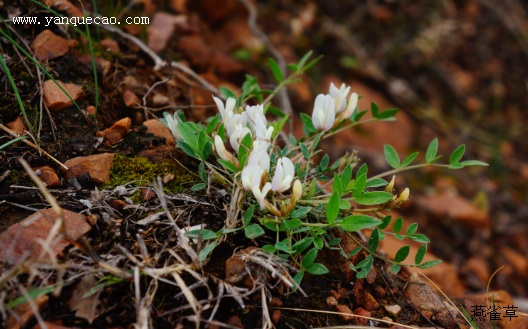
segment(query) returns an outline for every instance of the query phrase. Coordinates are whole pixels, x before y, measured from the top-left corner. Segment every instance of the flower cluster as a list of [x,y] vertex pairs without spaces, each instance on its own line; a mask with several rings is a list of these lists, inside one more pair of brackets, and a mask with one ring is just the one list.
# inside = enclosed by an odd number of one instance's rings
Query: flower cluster
[[319,130],[327,131],[333,128],[334,124],[350,117],[353,113],[357,105],[358,99],[358,93],[352,93],[347,104],[346,99],[350,91],[350,87],[348,87],[343,83],[339,89],[331,82],[329,90],[329,94],[320,94],[316,97],[312,117],[312,122],[315,128]]
[[[276,207],[267,201],[266,197],[270,191],[281,193],[290,189],[295,175],[294,165],[290,159],[286,157],[278,158],[271,182],[267,180],[271,165],[270,156],[273,127],[269,126],[262,105],[248,106],[240,113],[236,113],[236,99],[228,98],[225,105],[220,99],[212,96],[220,112],[227,136],[230,144],[235,153],[239,153],[242,139],[249,134],[253,140],[252,146],[246,163],[241,173],[241,182],[244,189],[252,192],[259,204],[261,210],[266,208],[275,213],[280,213]],[[235,165],[240,166],[235,156],[226,149],[223,139],[217,134],[214,139],[216,152],[220,158]],[[290,209],[299,198],[302,192],[300,180],[295,180],[292,200],[288,208]]]

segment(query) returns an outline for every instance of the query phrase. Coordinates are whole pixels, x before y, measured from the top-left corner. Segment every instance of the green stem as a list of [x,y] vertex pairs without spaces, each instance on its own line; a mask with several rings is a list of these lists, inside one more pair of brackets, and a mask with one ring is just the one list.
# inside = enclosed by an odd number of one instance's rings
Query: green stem
[[393,170],[370,177],[366,182],[374,180],[372,179],[380,178],[392,175],[406,171],[425,167],[429,166],[433,166],[449,168],[449,165],[443,164],[436,164],[427,163],[423,164],[419,164],[406,167],[402,168],[398,168]]

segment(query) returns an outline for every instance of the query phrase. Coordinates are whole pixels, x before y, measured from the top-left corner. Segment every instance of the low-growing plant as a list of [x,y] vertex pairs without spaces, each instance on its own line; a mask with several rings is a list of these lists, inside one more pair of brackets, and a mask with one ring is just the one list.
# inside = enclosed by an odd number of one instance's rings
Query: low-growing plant
[[[363,118],[367,111],[357,108],[359,96],[344,84],[339,88],[331,84],[328,94],[321,94],[316,97],[312,116],[301,113],[304,135],[300,140],[281,131],[290,117],[270,103],[279,89],[294,82],[320,59],[309,60],[311,51],[297,63],[288,65],[291,75],[285,76],[273,59],[269,61],[271,71],[278,84],[274,90],[261,89],[255,77],[247,76],[239,96],[225,88],[221,89],[226,101],[213,97],[220,113],[208,119],[206,125],[186,121],[180,110],[173,115],[166,113],[163,120],[177,140],[177,146],[190,156],[201,161],[198,170],[201,181],[192,188],[197,192],[218,183],[230,192],[231,196],[224,227],[218,233],[207,229],[194,230],[187,233],[190,237],[199,237],[207,243],[200,253],[200,260],[205,261],[224,235],[243,229],[246,238],[254,240],[268,233],[275,239],[273,243],[259,244],[263,250],[289,260],[299,270],[294,278],[298,285],[306,272],[317,275],[328,273],[327,267],[316,261],[318,253],[324,248],[333,248],[341,242],[334,235],[335,230],[346,232],[372,230],[367,244],[361,245],[345,257],[351,257],[364,249],[369,255],[357,264],[350,264],[351,269],[357,273],[357,278],[363,278],[370,272],[375,256],[391,263],[390,270],[397,273],[403,265],[424,269],[439,264],[439,260],[423,262],[429,240],[426,236],[417,232],[418,224],[413,222],[404,233],[402,218],[392,218],[390,210],[398,207],[409,198],[410,189],[394,192],[395,175],[403,171],[429,166],[435,166],[453,169],[486,164],[475,160],[463,160],[465,145],[458,146],[451,155],[447,164],[438,163],[442,156],[437,154],[438,140],[434,139],[427,149],[424,163],[413,164],[420,152],[415,152],[401,160],[393,146],[384,145],[385,158],[393,170],[370,177],[367,164],[361,162],[356,153],[347,154],[330,164],[330,157],[318,148],[320,141],[348,128],[371,122],[393,120],[399,109],[381,109],[373,102],[370,107],[371,119]],[[411,247],[405,245],[397,252],[394,260],[386,259],[376,254],[379,242],[385,238],[387,233],[401,240],[408,239],[422,244],[412,262],[405,263]],[[276,121],[268,122],[266,114],[277,116]],[[258,104],[243,106],[249,102]],[[387,229],[392,221],[392,230]]]

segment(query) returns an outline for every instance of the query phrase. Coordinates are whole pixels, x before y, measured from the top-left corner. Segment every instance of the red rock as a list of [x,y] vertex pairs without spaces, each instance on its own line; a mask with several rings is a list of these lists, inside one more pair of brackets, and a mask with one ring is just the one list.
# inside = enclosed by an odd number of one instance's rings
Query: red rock
[[271,316],[273,323],[277,324],[280,320],[282,316],[281,311],[279,310],[273,310],[272,313],[272,318]]
[[232,327],[239,328],[244,328],[244,327],[241,320],[237,315],[231,317],[227,320],[227,324]]
[[166,142],[165,142],[167,146],[174,146],[176,145],[176,141],[169,128],[164,125],[163,123],[156,119],[152,119],[148,120],[143,123],[147,128],[147,133],[150,133],[158,137],[165,138]]
[[[34,213],[19,223],[13,225],[0,235],[0,261],[10,264],[14,264],[22,260],[26,255],[31,259],[38,259],[43,249],[40,240],[46,240],[51,229],[55,223],[58,217],[53,209],[45,209]],[[86,216],[67,210],[63,210],[63,217],[67,240],[63,239],[49,246],[57,255],[70,245],[68,240],[75,241],[90,230],[91,228],[86,219]],[[46,253],[42,253],[45,260],[49,257]]]
[[283,303],[279,298],[275,297],[274,296],[270,302],[270,306],[273,307],[279,307],[283,305]]
[[362,296],[361,299],[361,303],[363,307],[367,310],[372,312],[373,311],[377,310],[380,306],[380,305],[372,295],[367,291],[365,291]]
[[[339,317],[344,321],[352,321],[354,320],[354,316],[350,316],[354,314],[350,308],[348,306],[344,305],[337,305],[336,307],[336,311],[340,313],[345,313],[343,314],[339,314]],[[346,315],[349,314],[351,315]]]
[[418,206],[439,217],[447,216],[458,222],[471,226],[471,227],[483,229],[489,228],[489,215],[486,211],[478,209],[475,205],[465,198],[461,196],[457,195],[441,194],[443,195],[419,196],[417,199]]
[[110,177],[111,167],[115,154],[111,153],[104,153],[102,154],[93,155],[82,157],[78,157],[68,160],[64,163],[69,169],[65,175],[66,179],[69,179],[73,177],[78,177],[86,173],[89,174],[93,182],[98,183],[110,182]]
[[[33,319],[35,314],[32,306],[28,302],[24,302],[13,310],[16,314],[16,316],[10,314],[6,322],[6,328],[15,329],[19,329],[23,328]],[[32,303],[37,306],[37,311],[41,311],[46,306],[49,299],[48,295],[43,294],[33,298]]]
[[204,16],[207,21],[213,24],[218,23],[222,21],[230,19],[239,11],[245,11],[245,10],[239,1],[233,0],[224,0],[220,6],[216,0],[201,0],[195,2],[196,9],[200,11],[200,14]]
[[337,300],[340,300],[343,296],[338,292],[334,290],[330,290],[331,295]]
[[357,325],[361,325],[365,326],[369,320],[368,317],[371,317],[371,312],[368,311],[362,308],[357,308],[359,309],[354,310],[354,314],[358,315],[358,317],[355,317],[354,323]]
[[127,107],[136,108],[140,107],[142,103],[142,102],[137,95],[133,92],[129,90],[126,90],[123,95],[123,101]]
[[500,250],[502,254],[507,261],[507,264],[512,266],[518,274],[525,275],[528,271],[528,258],[524,255],[511,248],[507,246],[503,246]]
[[144,201],[148,201],[151,200],[156,197],[156,194],[152,189],[148,188],[149,189],[145,189],[141,190],[141,194]]
[[61,181],[57,174],[51,167],[47,166],[41,166],[43,167],[39,167],[33,168],[33,169],[37,175],[47,186],[48,187],[55,187],[60,185]]
[[[44,100],[49,109],[53,111],[59,111],[65,108],[72,106],[73,102],[69,98],[60,88],[54,81],[50,80],[44,81],[42,86],[44,98]],[[59,80],[56,81],[64,88],[64,90],[68,93],[72,99],[76,101],[83,95],[82,88],[77,85],[69,83],[65,83]]]
[[104,39],[100,41],[102,42],[100,43],[103,50],[109,51],[114,53],[118,53],[120,52],[120,48],[118,44],[115,40],[107,38]]
[[96,107],[91,105],[86,108],[86,113],[89,115],[95,115],[97,111],[97,109],[95,108]]
[[489,268],[488,263],[483,258],[477,257],[472,257],[464,262],[462,266],[462,270],[466,276],[471,274],[478,279],[478,287],[484,287],[489,279],[491,274]]
[[165,12],[157,12],[154,16],[150,24],[147,29],[148,39],[148,46],[155,52],[159,52],[163,50],[166,46],[174,31],[175,16]]
[[35,55],[35,58],[40,61],[48,60],[62,56],[66,54],[69,49],[67,40],[61,37],[46,29],[36,36],[34,40],[31,45]]
[[15,120],[11,122],[6,124],[7,127],[11,129],[19,135],[24,135],[24,134],[27,129],[25,125],[23,117],[20,116],[15,119]]
[[96,133],[96,137],[104,137],[105,145],[112,145],[121,140],[125,134],[127,134],[130,130],[131,122],[130,118],[126,117],[118,121],[111,127],[102,131]]
[[336,298],[332,296],[330,296],[326,298],[326,304],[329,306],[337,306],[339,304]]

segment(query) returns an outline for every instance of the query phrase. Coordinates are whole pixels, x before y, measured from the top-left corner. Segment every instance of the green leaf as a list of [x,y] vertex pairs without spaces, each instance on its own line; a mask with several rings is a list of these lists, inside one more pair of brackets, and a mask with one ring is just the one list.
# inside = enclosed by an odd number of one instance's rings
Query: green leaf
[[191,190],[197,192],[195,191],[200,191],[206,188],[207,185],[204,183],[200,183],[193,185],[191,188]]
[[389,215],[387,216],[386,216],[382,219],[382,223],[378,226],[376,227],[381,230],[387,228],[391,221],[392,217]]
[[308,160],[310,159],[310,153],[308,149],[303,143],[299,143],[299,146],[302,153],[305,159]]
[[305,218],[312,209],[312,207],[306,206],[305,207],[301,207],[294,210],[289,214],[289,217],[293,219],[296,218]]
[[419,267],[417,268],[424,269],[429,268],[437,265],[443,261],[439,260],[432,260],[434,261],[429,261],[416,266]]
[[407,245],[402,247],[397,251],[397,252],[395,256],[395,261],[399,263],[406,259],[410,251],[410,247]]
[[343,170],[341,174],[341,178],[343,187],[346,188],[347,184],[348,185],[352,178],[352,166],[349,164],[347,164]]
[[228,88],[224,86],[219,87],[219,89],[221,93],[225,98],[229,98],[231,97],[236,99],[237,97],[235,93]]
[[427,249],[427,244],[423,244],[418,250],[415,256],[415,265],[416,265],[420,264],[425,256]]
[[302,69],[303,72],[305,72],[315,65],[318,61],[324,57],[325,56],[321,55],[307,63]]
[[287,230],[293,230],[298,227],[302,224],[302,221],[299,219],[292,219],[290,220],[284,220],[283,222]]
[[369,239],[368,243],[368,247],[370,252],[373,253],[377,250],[379,242],[379,231],[378,229],[374,229]]
[[315,137],[310,148],[312,153],[313,152],[317,149],[318,143],[319,145],[320,140],[325,133],[324,131],[319,133],[318,133]]
[[393,195],[389,193],[380,191],[376,191],[372,192],[367,192],[360,195],[354,197],[355,202],[362,205],[373,205],[382,204],[392,199]]
[[363,192],[366,186],[367,182],[367,175],[365,174],[363,174],[359,176],[356,175],[356,182],[355,180],[353,187],[352,194],[354,197],[359,197]]
[[207,174],[205,170],[204,162],[200,162],[198,169],[198,173],[201,180],[202,180],[205,184],[208,180]]
[[372,256],[370,255],[367,256],[367,257],[356,265],[357,268],[367,269],[367,273],[370,272],[371,269],[374,261]]
[[371,180],[367,180],[365,187],[366,188],[378,187],[382,186],[386,186],[388,183],[387,181],[381,178],[375,178]]
[[235,165],[228,161],[221,159],[217,159],[218,162],[225,168],[234,173],[236,173],[240,171]]
[[293,286],[292,291],[296,291],[299,288],[303,278],[305,272],[301,270],[295,274],[293,278],[295,283],[294,288]]
[[216,114],[208,124],[206,128],[206,134],[210,135],[221,121],[221,116],[218,114]]
[[394,264],[389,267],[389,269],[390,271],[396,274],[401,270],[401,266],[397,264]]
[[408,238],[414,241],[422,243],[429,243],[430,241],[425,235],[421,234],[414,234],[408,237]]
[[433,163],[434,160],[436,156],[438,148],[438,140],[436,137],[429,145],[427,149],[425,157],[428,164],[429,163]]
[[262,250],[266,252],[271,254],[276,252],[276,248],[273,245],[267,244],[263,246],[262,245]]
[[379,113],[379,108],[377,104],[373,102],[371,102],[371,112],[373,117],[377,119],[378,119]]
[[199,261],[203,263],[208,256],[214,249],[218,244],[218,242],[214,241],[210,243],[209,243],[200,251],[199,256]]
[[273,58],[269,58],[268,61],[268,65],[269,65],[273,75],[277,82],[281,83],[284,79],[284,76],[278,64]]
[[288,241],[283,240],[276,243],[275,246],[276,249],[284,252],[290,254],[292,253],[289,246]]
[[386,110],[378,114],[377,118],[380,120],[387,121],[388,121],[394,118],[394,117],[397,113],[400,110],[396,108],[389,108],[391,109],[386,109]]
[[448,168],[451,169],[462,169],[464,166],[459,162],[455,163],[450,164]]
[[332,190],[333,192],[337,192],[341,195],[343,191],[343,185],[341,179],[341,177],[336,173],[334,173],[334,177],[333,181]]
[[403,168],[409,166],[419,154],[419,152],[414,152],[405,158],[402,162],[400,166],[400,168]]
[[298,70],[298,68],[297,64],[291,63],[289,64],[287,64],[287,68],[292,71],[295,72],[299,71]]
[[418,228],[418,223],[413,223],[407,228],[406,235],[409,236],[410,236],[414,234]]
[[360,121],[359,120],[367,113],[366,109],[365,111],[360,111],[354,110],[354,111],[351,117],[351,120],[356,123]]
[[296,242],[292,247],[292,251],[297,254],[298,253],[300,253],[310,246],[313,242],[313,238],[311,237],[306,237]]
[[323,264],[317,263],[315,263],[306,268],[306,272],[307,272],[313,275],[323,275],[328,273],[329,271]]
[[349,201],[348,200],[340,199],[339,202],[339,209],[342,210],[347,210],[351,208],[351,205]]
[[322,158],[318,167],[319,171],[319,172],[323,172],[327,169],[329,162],[329,155],[327,154],[325,154]]
[[196,135],[191,127],[191,124],[187,122],[181,122],[178,124],[178,128],[181,135],[183,141],[195,150],[195,151],[198,150],[198,140],[196,136]]
[[364,165],[361,165],[359,169],[357,170],[356,175],[356,179],[359,179],[357,178],[364,174],[367,175],[368,171],[368,168],[366,163],[362,164]]
[[[33,300],[42,295],[48,294],[56,289],[56,287],[52,285],[41,288],[32,289],[27,292],[29,296]],[[12,309],[24,303],[28,302],[26,296],[21,296],[9,302],[6,306],[8,310]]]
[[303,122],[303,131],[306,136],[310,136],[319,131],[314,127],[311,117],[304,113],[300,113],[300,117],[302,122]]
[[301,70],[309,58],[312,56],[313,52],[314,51],[310,50],[304,55],[298,63],[297,66],[299,69],[300,70]]
[[378,219],[370,216],[364,215],[353,215],[343,218],[341,226],[345,231],[354,232],[364,229],[374,227],[383,223]]
[[397,233],[394,233],[393,235],[396,239],[400,240],[404,240],[405,236]]
[[318,254],[318,249],[316,248],[312,248],[306,253],[302,259],[301,266],[302,264],[302,268],[306,268],[310,266],[314,263],[316,258]]
[[324,245],[324,240],[320,237],[315,237],[313,242],[314,246],[318,249],[322,249]]
[[244,226],[250,225],[249,224],[253,216],[255,207],[256,206],[252,205],[244,212],[243,217],[243,222]]
[[264,234],[265,232],[263,228],[260,225],[256,224],[251,224],[245,227],[245,234],[246,238],[250,239],[254,239]]
[[459,163],[465,152],[465,144],[462,144],[454,150],[450,157],[449,163],[452,165],[458,163]]
[[464,167],[469,166],[489,166],[489,164],[481,161],[475,160],[466,160],[459,163]]
[[198,239],[201,235],[201,239],[205,241],[206,240],[216,239],[216,237],[217,237],[215,232],[207,229],[196,229],[198,230],[193,230],[186,233],[186,237],[187,236],[191,238]]
[[327,205],[326,210],[326,218],[328,223],[331,224],[335,221],[339,212],[339,206],[340,194],[336,191],[334,191],[331,196]]
[[243,138],[240,143],[240,145],[238,153],[238,159],[239,163],[242,168],[244,167],[246,163],[251,150],[252,145],[253,141],[252,137],[250,133],[247,133]]
[[392,168],[397,169],[400,167],[400,160],[398,154],[392,145],[386,144],[384,146],[384,151],[385,157],[387,162]]
[[348,255],[349,258],[354,256],[358,254],[363,248],[360,246],[351,251]]
[[396,219],[393,225],[393,231],[394,233],[398,233],[402,230],[403,226],[403,221],[402,217],[400,217]]
[[196,153],[194,149],[189,145],[185,142],[181,140],[178,140],[177,143],[179,148],[185,152],[188,156],[192,157],[196,157]]

